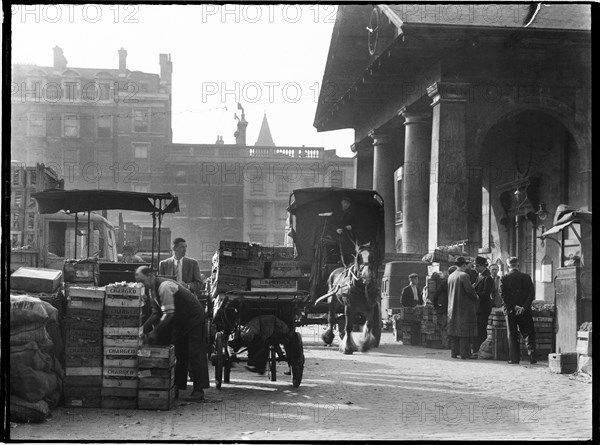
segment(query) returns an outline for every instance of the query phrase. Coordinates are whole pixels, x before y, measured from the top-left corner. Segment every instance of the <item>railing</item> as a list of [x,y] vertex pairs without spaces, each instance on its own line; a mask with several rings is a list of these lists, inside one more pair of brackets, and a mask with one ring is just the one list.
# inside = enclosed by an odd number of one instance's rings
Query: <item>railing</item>
[[322,148],[308,148],[300,147],[302,148],[286,147],[248,147],[248,153],[250,157],[280,157],[282,156],[294,158],[306,158],[315,159],[322,158],[324,149]]
[[169,154],[172,156],[194,157],[198,156],[217,157],[236,157],[267,158],[284,157],[300,159],[320,159],[324,157],[324,148],[320,147],[315,148],[295,147],[243,147],[232,145],[221,145],[204,144],[200,145],[169,146]]

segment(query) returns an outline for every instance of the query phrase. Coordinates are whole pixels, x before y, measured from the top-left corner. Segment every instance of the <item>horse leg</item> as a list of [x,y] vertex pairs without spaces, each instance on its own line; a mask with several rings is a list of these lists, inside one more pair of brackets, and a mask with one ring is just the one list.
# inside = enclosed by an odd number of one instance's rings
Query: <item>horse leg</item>
[[358,349],[352,337],[353,321],[353,316],[354,314],[350,311],[349,306],[345,306],[345,315],[346,323],[345,330],[346,334],[339,346],[339,350],[345,354],[351,354],[358,350]]
[[335,336],[333,329],[336,318],[335,310],[336,306],[336,301],[335,297],[332,297],[331,301],[328,308],[329,309],[328,314],[328,327],[326,331],[321,335],[321,337],[325,344],[329,346],[331,345]]
[[366,352],[374,346],[375,342],[375,338],[372,332],[373,330],[373,321],[371,317],[366,317],[365,323],[363,327],[362,336],[359,341],[359,348],[361,352]]

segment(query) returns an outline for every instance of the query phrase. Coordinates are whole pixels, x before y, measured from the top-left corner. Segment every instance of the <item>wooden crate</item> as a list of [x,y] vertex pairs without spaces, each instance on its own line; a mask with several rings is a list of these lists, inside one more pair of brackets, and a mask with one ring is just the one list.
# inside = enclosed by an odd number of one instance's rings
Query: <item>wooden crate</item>
[[94,261],[85,261],[65,260],[63,268],[64,281],[67,283],[96,283],[98,278],[98,263]]
[[296,279],[284,278],[272,278],[268,279],[250,279],[250,286],[251,290],[259,290],[282,291],[297,290],[298,284]]
[[175,388],[173,387],[167,390],[138,390],[138,409],[147,410],[169,410],[174,406],[175,400]]
[[101,387],[77,386],[65,386],[64,389],[65,407],[101,408]]
[[571,374],[576,372],[578,363],[577,360],[577,353],[550,353],[548,356],[548,362],[550,371],[554,373],[563,374]]
[[164,369],[160,368],[138,369],[138,389],[161,389],[165,390],[170,388],[174,385],[175,375],[175,366],[170,367],[172,368]]
[[[74,387],[96,387],[100,388],[102,385],[102,375],[65,375],[64,380],[64,385]],[[65,373],[70,369],[77,369],[75,368],[69,368],[65,368]]]
[[104,327],[138,327],[142,326],[143,314],[140,310],[138,315],[134,317],[104,317],[104,321],[103,323]]
[[135,348],[139,347],[141,343],[141,339],[137,336],[133,335],[134,336],[113,336],[105,335],[103,339],[103,343],[106,348],[106,346],[115,347],[130,348],[135,347]]
[[222,274],[232,276],[251,278],[265,278],[265,271],[264,264],[260,263],[254,264],[253,262],[248,264],[238,264],[234,265],[230,264],[219,264],[218,268],[219,270],[219,274]]
[[269,278],[298,278],[303,276],[302,271],[298,262],[292,260],[290,261],[271,261],[269,268]]
[[138,366],[141,368],[171,368],[175,363],[175,351],[173,345],[163,346],[152,346],[144,345],[138,349]]
[[230,241],[220,241],[219,248],[219,257],[226,257],[242,259],[248,259],[250,255],[250,244],[246,242]]
[[577,331],[577,353],[592,357],[592,331]]
[[102,355],[65,355],[65,366],[70,368],[83,367],[101,367],[103,364]]

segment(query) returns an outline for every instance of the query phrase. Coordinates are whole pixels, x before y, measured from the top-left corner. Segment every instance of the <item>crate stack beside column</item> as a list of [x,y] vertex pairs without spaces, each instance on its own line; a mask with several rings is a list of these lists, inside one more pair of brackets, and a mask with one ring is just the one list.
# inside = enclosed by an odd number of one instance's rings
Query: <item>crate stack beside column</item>
[[492,359],[497,360],[509,360],[508,341],[506,323],[505,317],[502,308],[493,308],[488,318],[487,333],[489,338],[491,335],[492,351]]
[[256,257],[252,259],[250,254],[251,248],[250,243],[233,241],[220,241],[219,249],[215,254],[213,258],[212,285],[212,297],[215,298],[219,293],[223,293],[234,290],[243,291],[249,290],[249,280],[252,278],[265,278],[265,265],[263,260]]
[[299,262],[295,260],[294,248],[279,246],[274,247],[258,246],[251,247],[251,258],[256,257],[264,262],[265,266],[265,279],[250,279],[250,290],[288,291],[308,288],[308,279],[301,269]]
[[66,407],[101,407],[102,369],[102,330],[105,289],[101,287],[83,287],[72,285],[67,287],[67,303],[65,323],[65,383],[64,387],[65,403]]
[[421,326],[422,312],[423,308],[419,306],[414,307],[405,307],[401,308],[399,315],[402,331],[402,342],[406,345],[421,345]]
[[169,410],[173,407],[175,399],[175,367],[176,361],[173,345],[165,346],[149,346],[143,345],[138,352],[138,408],[152,410]]
[[441,333],[441,325],[438,319],[436,309],[431,305],[424,305],[422,311],[421,327],[422,339],[422,347],[441,349],[442,348]]
[[138,373],[138,350],[141,344],[140,338],[142,333],[141,321],[142,317],[144,286],[138,283],[115,283],[106,286],[106,293],[104,313],[104,348],[102,380],[101,403],[102,408],[125,408],[133,409],[137,408]]

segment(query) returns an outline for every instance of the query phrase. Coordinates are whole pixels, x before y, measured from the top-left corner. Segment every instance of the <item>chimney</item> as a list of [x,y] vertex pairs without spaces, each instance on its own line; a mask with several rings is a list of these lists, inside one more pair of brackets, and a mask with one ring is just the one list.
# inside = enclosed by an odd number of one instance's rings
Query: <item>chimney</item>
[[67,65],[67,59],[66,59],[63,54],[63,50],[58,46],[53,47],[54,57],[54,61],[53,65],[55,70],[60,71],[62,71],[66,69]]
[[118,50],[119,56],[119,71],[125,71],[127,70],[126,65],[127,52],[124,48],[120,48],[122,49]]
[[159,54],[160,74],[160,78],[161,82],[166,82],[170,85],[172,78],[172,69],[171,54]]
[[236,117],[238,121],[237,126],[237,130],[234,134],[236,141],[236,145],[246,146],[246,130],[248,123],[245,118],[245,114],[242,106],[239,102],[237,105],[238,110],[241,110],[241,118]]

